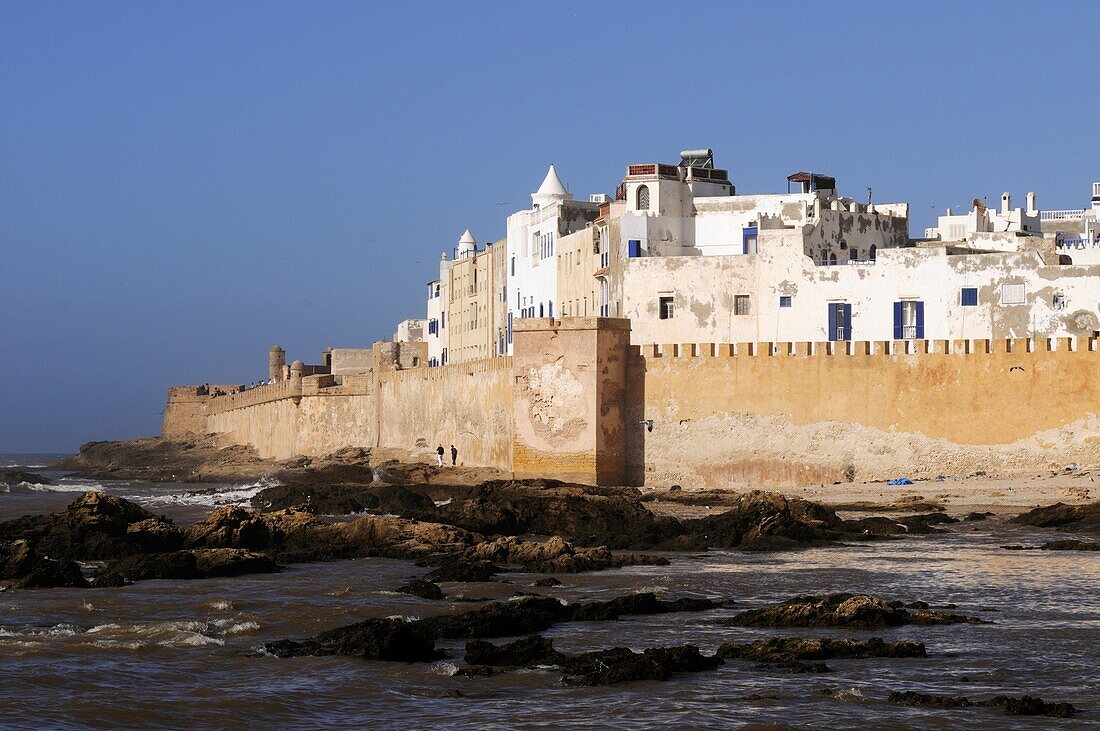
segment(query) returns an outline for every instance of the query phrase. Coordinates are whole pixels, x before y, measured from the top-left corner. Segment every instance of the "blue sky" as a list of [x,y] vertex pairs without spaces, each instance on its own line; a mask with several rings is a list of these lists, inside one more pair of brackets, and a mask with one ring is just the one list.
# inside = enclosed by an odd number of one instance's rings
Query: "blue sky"
[[834,175],[845,194],[911,202],[913,234],[931,223],[931,209],[1036,190],[1041,208],[1082,208],[1100,171],[1100,95],[1094,75],[1100,3],[510,3],[40,2],[0,4],[0,365],[0,452],[73,450],[86,441],[156,434],[168,384],[253,381],[265,376],[267,348],[278,342],[295,358],[316,362],[324,346],[361,346],[386,336],[401,318],[424,315],[424,286],[466,226],[482,241],[503,237],[505,214],[525,206],[552,161],[575,195],[613,191],[629,162],[677,161],[680,148],[710,146],[741,192],[784,191],[786,174],[805,168]]

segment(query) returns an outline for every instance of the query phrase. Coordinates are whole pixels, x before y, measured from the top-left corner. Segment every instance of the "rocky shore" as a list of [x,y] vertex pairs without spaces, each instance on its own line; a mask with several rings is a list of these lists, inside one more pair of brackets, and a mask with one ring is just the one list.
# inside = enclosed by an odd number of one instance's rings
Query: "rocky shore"
[[[949,510],[936,497],[900,496],[891,501],[852,500],[833,504],[775,493],[591,487],[548,480],[479,479],[483,473],[375,460],[367,450],[344,450],[329,457],[271,464],[242,449],[221,450],[212,442],[178,443],[146,439],[131,443],[91,443],[55,467],[93,478],[196,481],[225,481],[271,476],[273,484],[255,493],[250,506],[223,506],[184,526],[117,496],[92,491],[79,496],[63,511],[0,522],[0,585],[19,590],[52,587],[93,591],[154,579],[191,580],[276,572],[291,564],[375,557],[413,561],[421,573],[400,585],[380,587],[439,604],[440,613],[418,618],[374,618],[264,644],[263,652],[279,658],[343,655],[362,659],[420,663],[458,657],[446,642],[466,641],[458,675],[478,677],[528,669],[556,672],[566,685],[607,685],[636,680],[666,680],[680,673],[706,672],[733,661],[760,672],[829,673],[831,660],[883,660],[910,662],[936,656],[937,648],[920,639],[862,636],[826,637],[785,634],[723,643],[710,655],[693,645],[613,647],[578,653],[561,652],[543,632],[558,625],[616,621],[626,617],[689,612],[711,617],[714,627],[889,633],[900,627],[993,625],[986,611],[955,613],[952,607],[857,593],[799,596],[774,605],[738,606],[737,597],[703,596],[662,597],[646,592],[624,594],[605,601],[566,602],[538,591],[560,583],[558,576],[640,565],[667,566],[670,556],[711,551],[793,551],[934,536],[952,523],[988,520],[991,511]],[[898,704],[938,707],[999,706],[1009,713],[1063,716],[1077,711],[1067,704],[1004,696],[980,699],[897,691],[889,699]],[[1077,502],[1022,511],[1013,521],[1046,530],[1094,535],[1100,532],[1100,503]],[[504,602],[481,597],[485,604],[465,612],[455,586],[506,582],[512,572],[542,575]],[[1051,550],[1088,550],[1088,542],[1070,536],[1035,547]]]

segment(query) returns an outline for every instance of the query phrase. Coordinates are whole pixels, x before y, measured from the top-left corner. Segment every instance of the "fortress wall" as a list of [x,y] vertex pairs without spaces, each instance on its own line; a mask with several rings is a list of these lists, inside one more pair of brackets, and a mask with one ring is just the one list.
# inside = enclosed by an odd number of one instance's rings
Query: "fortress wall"
[[276,399],[237,408],[214,411],[207,416],[207,431],[219,434],[226,443],[248,445],[254,447],[261,458],[286,459],[304,453],[299,450],[299,408],[292,397]]
[[981,469],[1032,469],[1066,465],[1073,461],[1097,463],[1100,453],[1100,354],[1095,337],[1009,340],[707,345],[677,344],[642,346],[630,360],[634,415],[653,420],[653,431],[629,436],[632,480],[649,484],[780,485],[892,477],[958,475]]
[[417,368],[383,373],[379,383],[380,423],[379,446],[405,451],[420,458],[434,460],[436,447],[441,443],[448,452],[446,458],[449,464],[449,446],[454,443],[459,452],[459,463],[469,466],[486,466],[511,471],[513,430],[512,413],[512,357],[498,357],[431,368]]

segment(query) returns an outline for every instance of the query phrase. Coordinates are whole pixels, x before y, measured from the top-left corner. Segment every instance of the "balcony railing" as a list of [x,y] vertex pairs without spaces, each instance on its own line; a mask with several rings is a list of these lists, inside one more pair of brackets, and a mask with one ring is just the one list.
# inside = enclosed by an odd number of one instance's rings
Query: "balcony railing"
[[1084,208],[1074,210],[1040,211],[1040,217],[1041,221],[1072,220],[1082,218],[1085,212]]

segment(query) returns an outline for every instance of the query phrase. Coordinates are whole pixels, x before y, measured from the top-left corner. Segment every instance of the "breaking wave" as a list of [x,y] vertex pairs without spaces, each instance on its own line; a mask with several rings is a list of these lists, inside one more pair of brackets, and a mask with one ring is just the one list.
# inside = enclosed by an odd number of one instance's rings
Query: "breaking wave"
[[150,505],[163,505],[220,507],[230,505],[245,505],[257,494],[266,488],[280,486],[281,482],[274,478],[265,476],[252,483],[241,485],[228,485],[223,488],[214,488],[176,493],[137,497],[133,498]]
[[32,483],[22,482],[19,486],[38,492],[71,493],[83,493],[91,491],[98,492],[102,492],[106,489],[102,484],[89,480],[83,480],[76,479],[68,481],[50,485],[38,483]]
[[187,620],[144,623],[106,623],[87,627],[66,623],[49,626],[30,626],[0,627],[0,648],[27,648],[32,641],[40,645],[50,641],[62,641],[108,649],[126,649],[131,650],[154,646],[183,648],[224,645],[227,637],[251,633],[260,629],[257,621],[243,617],[208,620]]

